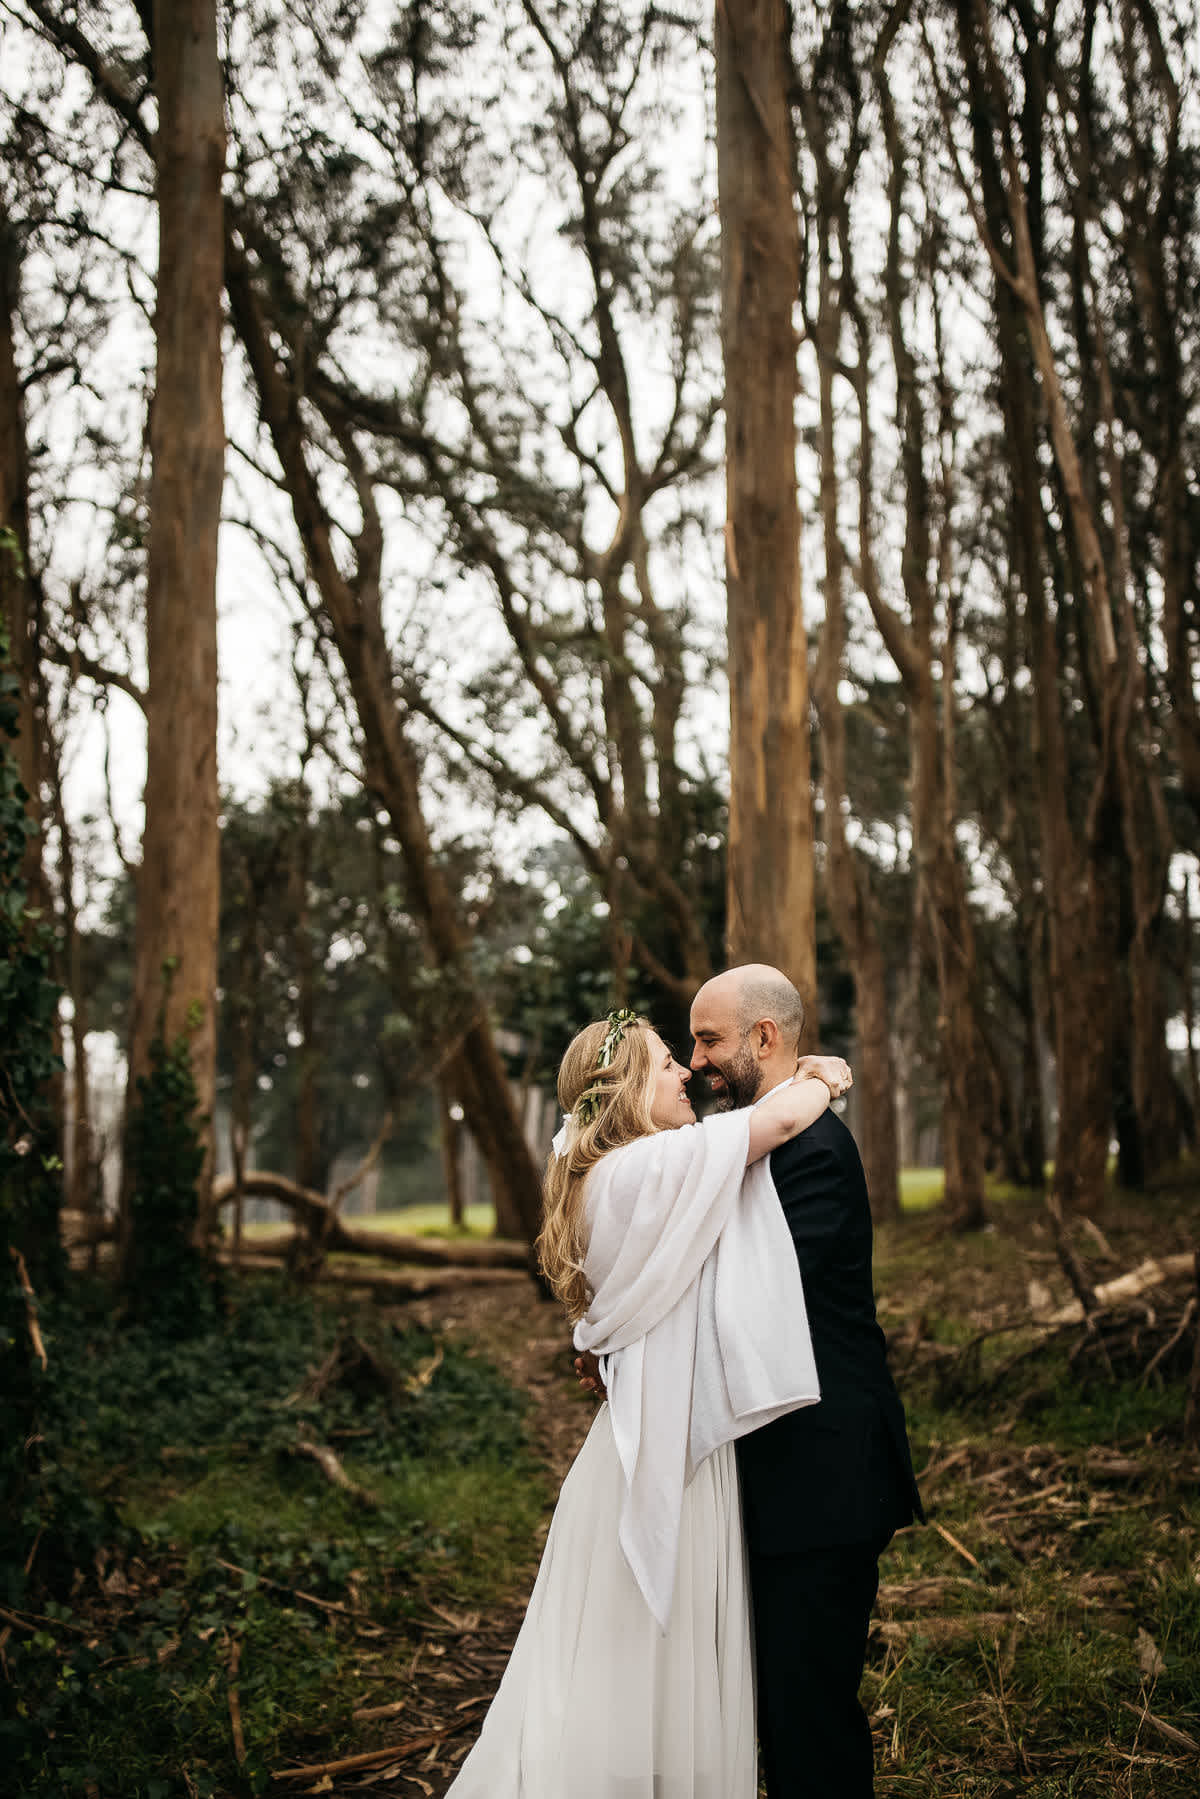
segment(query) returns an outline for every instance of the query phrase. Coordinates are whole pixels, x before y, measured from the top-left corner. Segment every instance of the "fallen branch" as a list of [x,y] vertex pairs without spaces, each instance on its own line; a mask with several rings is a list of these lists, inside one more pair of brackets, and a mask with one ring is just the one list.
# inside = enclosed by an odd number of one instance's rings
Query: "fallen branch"
[[228,1665],[228,1702],[235,1757],[240,1767],[246,1762],[246,1752],[237,1680],[241,1651],[241,1640],[235,1636],[231,1641]]
[[936,1520],[931,1519],[933,1527],[943,1539],[977,1571],[981,1571],[979,1562],[969,1550],[945,1527]]
[[[524,1269],[456,1267],[433,1269],[423,1274],[336,1265],[323,1267],[316,1277],[317,1283],[365,1289],[398,1303],[449,1289],[464,1287],[503,1285],[528,1280]],[[287,1273],[287,1265],[280,1257],[242,1252],[237,1264],[237,1271]],[[233,1269],[231,1252],[219,1250],[217,1260]]]
[[1064,1221],[1061,1205],[1057,1195],[1052,1192],[1047,1199],[1047,1210],[1050,1216],[1054,1241],[1060,1264],[1075,1294],[1081,1317],[1093,1312],[1097,1305],[1097,1293],[1071,1240]]
[[288,1593],[301,1601],[328,1612],[350,1617],[354,1615],[352,1609],[343,1603],[321,1599],[302,1590],[274,1580],[232,1563],[220,1557],[213,1557],[217,1565],[244,1578],[248,1575],[259,1585],[277,1591]]
[[1126,1700],[1121,1700],[1122,1707],[1137,1717],[1141,1725],[1147,1725],[1157,1732],[1166,1740],[1193,1753],[1200,1753],[1200,1742],[1188,1734],[1158,1717],[1147,1709],[1139,1707]]
[[409,1700],[402,1699],[375,1706],[360,1707],[352,1712],[352,1720],[356,1722],[369,1722],[395,1716],[409,1705]]
[[328,1446],[300,1438],[292,1447],[292,1453],[314,1460],[330,1482],[346,1492],[360,1504],[369,1509],[376,1509],[379,1503],[376,1495],[350,1478],[336,1453]]
[[[464,1717],[460,1722],[424,1733],[387,1748],[370,1751],[322,1764],[313,1764],[276,1771],[271,1778],[276,1781],[321,1778],[387,1764],[391,1761],[401,1760],[437,1744],[467,1727],[470,1720]],[[481,1698],[470,1703],[475,1707],[487,1702]]]
[[1163,1343],[1147,1365],[1140,1384],[1145,1385],[1158,1366],[1183,1338],[1200,1305],[1200,1298],[1193,1294],[1189,1299],[1175,1332]]
[[[1191,1251],[1159,1258],[1148,1258],[1131,1271],[1095,1287],[1094,1292],[1098,1306],[1106,1307],[1136,1297],[1153,1287],[1191,1272],[1195,1262]],[[1038,1323],[1048,1326],[1082,1321],[1084,1315],[1082,1306],[1076,1301],[1056,1310]]]
[[36,1295],[29,1279],[24,1257],[15,1246],[10,1245],[10,1253],[16,1262],[18,1278],[24,1298],[27,1323],[31,1344],[44,1372],[48,1366],[48,1360],[38,1322],[36,1306]]
[[[325,1250],[372,1255],[382,1259],[426,1266],[508,1267],[531,1271],[530,1251],[524,1243],[502,1239],[454,1241],[412,1236],[348,1225],[324,1197],[284,1176],[254,1169],[243,1176],[242,1190],[245,1196],[272,1199],[304,1221],[306,1231],[324,1244]],[[233,1199],[233,1177],[225,1175],[213,1183],[214,1204],[219,1207]],[[258,1251],[268,1244],[272,1250],[280,1248],[293,1237],[280,1233],[279,1238],[257,1239]]]
[[948,1596],[963,1590],[973,1593],[980,1592],[980,1583],[971,1577],[955,1575],[921,1576],[910,1581],[880,1584],[877,1595],[877,1603],[882,1608],[894,1609],[939,1610],[945,1606]]
[[40,1630],[46,1628],[62,1630],[72,1634],[86,1637],[90,1634],[89,1630],[64,1619],[58,1619],[34,1612],[26,1613],[15,1612],[4,1607],[0,1607],[0,1617],[12,1626],[34,1635]]
[[872,1620],[871,1632],[888,1643],[904,1643],[912,1636],[918,1634],[937,1644],[963,1640],[982,1633],[995,1635],[1010,1628],[1014,1623],[1027,1621],[1023,1615],[1010,1612],[983,1612],[979,1613],[945,1616],[928,1616],[899,1620]]

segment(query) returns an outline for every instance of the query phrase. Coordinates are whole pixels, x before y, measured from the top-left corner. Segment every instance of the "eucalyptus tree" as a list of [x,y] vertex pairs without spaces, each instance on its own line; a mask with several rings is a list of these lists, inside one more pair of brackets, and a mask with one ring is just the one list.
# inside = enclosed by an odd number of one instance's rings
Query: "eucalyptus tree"
[[[732,961],[760,960],[787,968],[810,1006],[815,997],[815,912],[809,753],[807,644],[801,599],[795,455],[796,358],[793,319],[799,275],[789,94],[788,9],[783,0],[726,0],[715,9],[717,145],[720,191],[726,447],[726,565],[731,726],[727,937]],[[894,1190],[894,1171],[878,1170]]]
[[[144,707],[149,740],[130,1070],[132,1082],[146,1070],[150,1042],[160,1027],[171,1041],[188,1030],[201,1114],[212,1113],[217,892],[215,570],[224,449],[221,403],[221,184],[224,161],[223,91],[214,5],[150,8],[95,19],[36,4],[8,10],[26,27],[27,92],[14,98],[13,113],[33,143],[46,212],[42,254],[64,240],[104,250],[100,311],[113,312],[113,286],[127,277],[130,299],[121,358],[133,389],[118,399],[116,413],[139,426],[151,387],[148,461],[104,500],[102,399],[85,355],[72,365],[80,443],[77,492],[42,506],[41,534],[49,538],[54,511],[74,525],[72,513],[110,511],[112,559],[98,580],[94,569],[69,582],[65,605],[47,563],[47,659],[64,663],[73,678],[124,690]],[[88,608],[85,596],[113,580],[145,604],[147,681],[95,649],[95,620],[106,608]],[[155,221],[159,227],[153,284],[141,272]],[[96,94],[83,96],[73,68],[81,63],[93,74]],[[145,126],[142,110],[154,103],[157,129]],[[70,310],[70,280],[53,290]],[[154,376],[143,358],[149,345],[158,355]],[[63,423],[52,418],[53,438],[61,442]],[[149,56],[143,26],[158,53]]]
[[[1112,87],[1103,134],[1094,113],[1124,55],[1123,38],[1157,39],[1156,10],[1122,13],[1107,48],[1096,33],[1100,7],[1084,5],[1079,55],[1068,63],[1060,21],[1032,13],[995,15],[962,0],[953,17],[963,85],[962,99],[940,87],[948,143],[957,153],[959,121],[969,121],[971,173],[959,172],[990,267],[1010,468],[1019,523],[1014,534],[1036,708],[1042,875],[1047,899],[1049,988],[1054,1005],[1059,1119],[1055,1183],[1062,1201],[1092,1201],[1103,1183],[1122,1040],[1128,1044],[1140,1164],[1151,1169],[1176,1152],[1180,1137],[1165,1044],[1165,1006],[1159,938],[1171,848],[1161,778],[1161,710],[1153,702],[1152,602],[1139,617],[1132,586],[1123,443],[1132,419],[1118,416],[1112,333],[1121,315],[1099,296],[1121,293],[1125,247],[1099,228],[1105,206],[1128,208],[1128,170],[1123,158],[1107,193],[1090,149],[1099,134],[1119,142],[1140,103],[1129,85]],[[1113,982],[1114,965],[1129,969],[1126,989]]]
[[[408,708],[438,724],[441,754],[490,781],[512,806],[536,806],[575,843],[617,918],[632,922],[635,955],[680,997],[710,970],[711,939],[691,884],[690,858],[713,818],[711,763],[697,737],[717,730],[688,690],[711,670],[718,634],[698,603],[715,536],[706,507],[720,390],[715,328],[715,245],[700,86],[693,81],[696,187],[681,189],[656,141],[672,110],[663,60],[681,34],[652,8],[618,5],[545,11],[530,2],[485,14],[400,11],[381,46],[327,33],[315,47],[336,91],[357,97],[352,118],[308,129],[286,163],[255,142],[247,166],[276,171],[278,187],[249,199],[245,224],[263,318],[291,329],[307,362],[302,393],[331,462],[373,493],[385,542],[398,538],[397,500],[419,528],[427,600],[472,606],[479,647],[455,644],[456,683],[438,682],[439,641],[396,670]],[[323,205],[340,214],[336,277]],[[479,615],[489,605],[501,634]]]
[[[615,7],[547,14],[530,3],[486,15],[398,12],[381,45],[350,15],[311,40],[336,116],[318,110],[282,149],[259,138],[249,108],[234,104],[247,180],[226,255],[230,303],[326,623],[346,670],[373,784],[389,809],[434,958],[458,994],[448,1016],[463,1019],[463,1051],[446,1065],[494,1178],[520,1194],[528,1231],[532,1188],[493,1049],[484,1041],[455,899],[440,876],[420,797],[431,723],[440,756],[486,780],[510,808],[536,807],[575,842],[613,918],[613,990],[620,991],[627,935],[633,954],[678,1000],[710,970],[710,923],[697,871],[708,865],[714,807],[703,753],[687,747],[688,674],[703,668],[678,546],[702,546],[701,482],[720,396],[712,360],[712,232],[693,196],[673,203],[642,100],[669,31],[655,10]],[[423,565],[406,592],[493,613],[482,654],[457,643],[453,683],[439,664],[435,617],[426,656],[405,656],[387,630],[402,587],[391,564],[397,543]],[[663,372],[647,397],[639,389],[637,356],[656,343]],[[234,95],[255,89],[249,67],[235,77]]]
[[[216,572],[225,447],[222,394],[224,87],[218,48],[216,5],[210,0],[155,0],[152,25],[153,79],[158,122],[154,138],[158,243],[155,325],[157,361],[150,429],[149,535],[146,564],[147,762],[129,1063],[131,1086],[149,1070],[151,1042],[187,1035],[204,1143],[210,1147],[215,1072],[217,939],[219,909],[217,725]],[[201,1181],[197,1227],[202,1238],[210,1228],[211,1154]]]
[[[91,612],[91,593],[106,581],[99,568],[86,576],[74,551],[81,540],[97,535],[81,522],[89,507],[112,516],[134,483],[116,446],[113,422],[94,375],[112,312],[108,251],[97,248],[110,222],[101,204],[86,214],[76,203],[75,177],[62,163],[62,145],[80,121],[65,110],[60,81],[47,57],[32,55],[21,99],[0,103],[4,133],[0,201],[0,508],[19,553],[0,567],[18,682],[21,726],[15,744],[33,832],[26,841],[24,878],[31,905],[56,924],[55,972],[69,998],[70,1065],[57,1089],[62,1106],[66,1204],[85,1209],[95,1191],[88,1077],[88,1015],[76,913],[81,893],[77,828],[64,797],[72,740],[89,708],[87,692],[104,659],[81,645],[81,625]],[[93,203],[104,181],[102,154],[88,172]]]
[[[955,1225],[966,1230],[983,1223],[983,1046],[978,1028],[974,928],[963,863],[956,778],[963,589],[956,544],[957,466],[963,433],[954,400],[962,364],[947,345],[945,243],[918,115],[896,102],[902,88],[889,66],[902,9],[860,9],[832,6],[801,40],[796,86],[803,152],[799,169],[805,249],[802,303],[817,374],[817,440],[825,601],[816,686],[823,738],[824,813],[834,911],[855,968],[866,1074],[879,1175],[895,1191],[894,1067],[886,1014],[888,988],[867,863],[849,845],[845,820],[853,807],[839,689],[846,669],[846,591],[852,572],[882,649],[896,669],[905,703],[917,935],[928,951],[936,986],[946,1193]],[[856,469],[857,504],[848,507],[842,497],[845,464]],[[879,185],[884,199],[866,220]],[[881,389],[895,397],[886,417]]]
[[23,232],[0,196],[0,529],[5,535],[5,553],[0,560],[0,615],[6,620],[12,665],[18,688],[19,717],[16,738],[17,767],[24,790],[30,829],[24,848],[23,882],[33,905],[43,903],[41,796],[44,754],[37,620],[37,592],[32,564],[29,523],[29,463],[25,403],[16,342],[18,323]]

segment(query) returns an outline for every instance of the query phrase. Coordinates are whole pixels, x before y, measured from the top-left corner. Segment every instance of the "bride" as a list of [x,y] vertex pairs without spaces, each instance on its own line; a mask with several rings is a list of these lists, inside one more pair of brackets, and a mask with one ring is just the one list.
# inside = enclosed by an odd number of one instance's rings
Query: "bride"
[[685,1088],[690,1076],[647,1021],[623,1010],[587,1027],[571,1042],[559,1070],[558,1095],[565,1114],[547,1173],[539,1251],[543,1269],[572,1320],[576,1348],[598,1355],[609,1395],[561,1489],[527,1614],[482,1731],[446,1799],[754,1799],[757,1789],[753,1673],[743,1541],[733,1441],[777,1416],[818,1400],[819,1392],[796,1255],[763,1158],[816,1120],[851,1078],[838,1058],[806,1058],[800,1071],[753,1107],[697,1121]]

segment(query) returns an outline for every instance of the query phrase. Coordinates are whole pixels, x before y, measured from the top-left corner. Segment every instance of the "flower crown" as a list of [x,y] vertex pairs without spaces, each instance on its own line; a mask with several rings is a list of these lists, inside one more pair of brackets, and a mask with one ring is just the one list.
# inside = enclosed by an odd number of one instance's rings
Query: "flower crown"
[[[601,1087],[594,1085],[584,1091],[554,1137],[552,1146],[556,1155],[561,1157],[567,1153],[582,1130],[598,1116],[603,1092]],[[627,1030],[638,1022],[638,1014],[628,1007],[608,1012],[606,1033],[595,1063],[596,1072],[609,1068]]]

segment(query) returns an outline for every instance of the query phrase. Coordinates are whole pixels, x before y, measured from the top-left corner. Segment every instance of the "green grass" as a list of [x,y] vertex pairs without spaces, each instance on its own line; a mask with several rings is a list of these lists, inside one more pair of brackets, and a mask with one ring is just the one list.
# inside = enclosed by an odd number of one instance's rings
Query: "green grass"
[[[479,1238],[491,1236],[495,1228],[494,1209],[490,1203],[468,1206],[463,1227],[451,1227],[447,1206],[434,1204],[418,1205],[351,1217],[346,1222],[371,1229],[408,1235],[434,1236],[449,1238]],[[243,1227],[247,1240],[272,1234],[283,1228],[279,1222],[254,1222]]]
[[[1194,1737],[1200,1735],[1200,1589],[1196,1577],[1200,1501],[1182,1496],[1165,1465],[1141,1494],[1115,1494],[1089,1478],[1082,1462],[1067,1465],[1068,1507],[1059,1510],[1051,1494],[1041,1515],[1000,1521],[993,1445],[983,1438],[973,1472],[930,1489],[931,1514],[976,1560],[974,1566],[934,1529],[906,1531],[884,1557],[884,1581],[901,1593],[917,1579],[950,1579],[955,1583],[920,1630],[921,1614],[901,1598],[882,1607],[889,1618],[908,1619],[897,1640],[872,1647],[863,1696],[884,1748],[878,1758],[880,1798],[913,1794],[932,1799],[950,1793],[984,1796],[1133,1794],[1178,1799],[1196,1793],[1195,1762],[1138,1718],[1144,1709]],[[941,1633],[948,1624],[963,1632],[947,1640]],[[1063,1476],[1056,1465],[1048,1488]]]
[[944,1171],[939,1167],[920,1168],[915,1167],[902,1169],[900,1175],[900,1200],[903,1211],[907,1213],[918,1213],[927,1211],[941,1203],[944,1196]]

